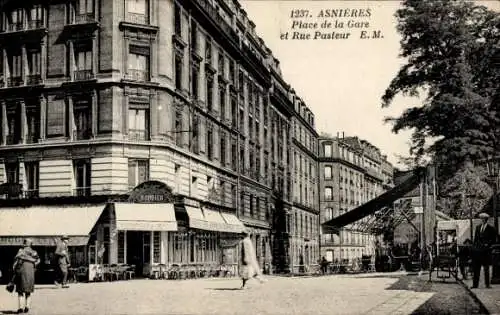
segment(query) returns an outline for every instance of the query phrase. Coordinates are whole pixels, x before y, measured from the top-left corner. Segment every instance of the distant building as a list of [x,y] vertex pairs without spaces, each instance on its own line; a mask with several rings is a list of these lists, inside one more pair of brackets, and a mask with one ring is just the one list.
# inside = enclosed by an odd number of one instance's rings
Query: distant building
[[[340,136],[334,137],[323,135],[319,138],[320,200],[320,219],[323,223],[343,214],[373,199],[393,187],[392,166],[378,148],[368,142],[357,137],[346,137]],[[368,233],[364,233],[345,227],[340,231],[340,235],[332,234],[321,234],[321,254],[329,260],[358,258],[365,254],[374,254],[375,236]],[[370,218],[366,217],[360,221],[365,222]]]

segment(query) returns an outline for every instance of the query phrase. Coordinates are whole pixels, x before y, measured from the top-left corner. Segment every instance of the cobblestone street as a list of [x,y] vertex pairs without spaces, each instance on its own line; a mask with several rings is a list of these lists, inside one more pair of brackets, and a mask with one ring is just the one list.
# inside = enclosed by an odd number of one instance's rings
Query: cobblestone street
[[[439,303],[425,307],[437,292],[425,286],[426,281],[413,276],[408,277],[400,274],[367,274],[355,276],[298,277],[300,278],[269,277],[268,282],[261,284],[255,281],[250,282],[248,290],[239,290],[240,282],[236,279],[210,279],[177,281],[157,280],[140,280],[105,283],[74,284],[68,289],[56,289],[52,286],[39,286],[35,292],[31,314],[185,314],[345,314],[424,314],[423,311],[431,310],[440,314],[481,314],[471,306],[462,306],[466,301],[462,296],[459,304],[460,310],[444,306],[453,313],[439,311]],[[1,290],[0,295],[0,314],[9,314],[17,308],[16,296]],[[457,294],[454,290],[451,295]]]

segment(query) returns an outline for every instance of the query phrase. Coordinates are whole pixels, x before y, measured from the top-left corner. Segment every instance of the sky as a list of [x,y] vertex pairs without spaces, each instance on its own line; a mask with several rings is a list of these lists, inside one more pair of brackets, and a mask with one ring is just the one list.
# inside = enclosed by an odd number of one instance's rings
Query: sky
[[[391,131],[391,123],[384,123],[384,117],[400,115],[406,107],[420,106],[422,99],[397,96],[389,108],[381,108],[381,96],[404,63],[399,57],[400,47],[400,37],[396,30],[397,21],[394,15],[400,4],[399,1],[308,1],[242,0],[241,4],[256,25],[256,31],[280,62],[282,74],[286,82],[290,84],[313,112],[316,120],[316,128],[319,133],[326,132],[332,135],[344,132],[345,136],[357,136],[368,141],[380,149],[395,166],[398,162],[397,155],[408,156],[411,131],[405,131],[395,134]],[[325,19],[317,17],[321,9],[348,9],[352,10],[370,8],[371,14],[367,17],[330,19],[331,23],[337,20],[344,23],[344,28],[335,30],[342,33],[351,32],[350,38],[333,40],[281,40],[280,35],[288,31],[290,36],[292,22],[291,9],[308,10],[313,17],[308,19],[298,19],[304,22],[321,22]],[[350,20],[369,23],[368,31],[380,30],[384,38],[374,39],[360,39],[360,29],[348,29],[346,23]],[[292,31],[300,31],[296,28]]]

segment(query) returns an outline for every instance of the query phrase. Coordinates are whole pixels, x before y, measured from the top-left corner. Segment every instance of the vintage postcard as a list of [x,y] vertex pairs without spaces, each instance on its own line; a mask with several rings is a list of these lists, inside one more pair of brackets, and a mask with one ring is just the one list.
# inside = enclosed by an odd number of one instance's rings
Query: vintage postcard
[[500,314],[500,243],[497,213],[500,165],[500,1],[423,0],[0,0],[0,284],[0,314],[183,314],[194,315],[217,314],[413,314]]

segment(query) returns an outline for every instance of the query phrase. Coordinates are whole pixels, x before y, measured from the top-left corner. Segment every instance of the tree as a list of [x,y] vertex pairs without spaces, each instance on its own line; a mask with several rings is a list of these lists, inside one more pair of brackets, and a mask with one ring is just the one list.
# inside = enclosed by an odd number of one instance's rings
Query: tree
[[[426,97],[422,106],[409,108],[399,117],[386,119],[392,122],[394,133],[406,129],[413,129],[410,153],[417,161],[428,154],[440,167],[444,174],[451,176],[467,162],[483,159],[493,154],[499,147],[500,108],[498,82],[500,82],[500,56],[498,43],[500,39],[500,19],[499,14],[469,1],[429,0],[405,0],[396,14],[398,21],[398,32],[402,35],[400,56],[407,60],[393,79],[382,98],[383,106],[389,106],[396,94],[416,96],[426,92]],[[435,139],[435,143],[429,143],[429,139]]]
[[492,193],[492,189],[489,184],[483,180],[486,176],[486,171],[484,167],[479,166],[475,166],[471,163],[465,163],[452,177],[440,182],[440,197],[438,200],[437,208],[452,217],[458,219],[467,219],[475,216],[483,209]]

